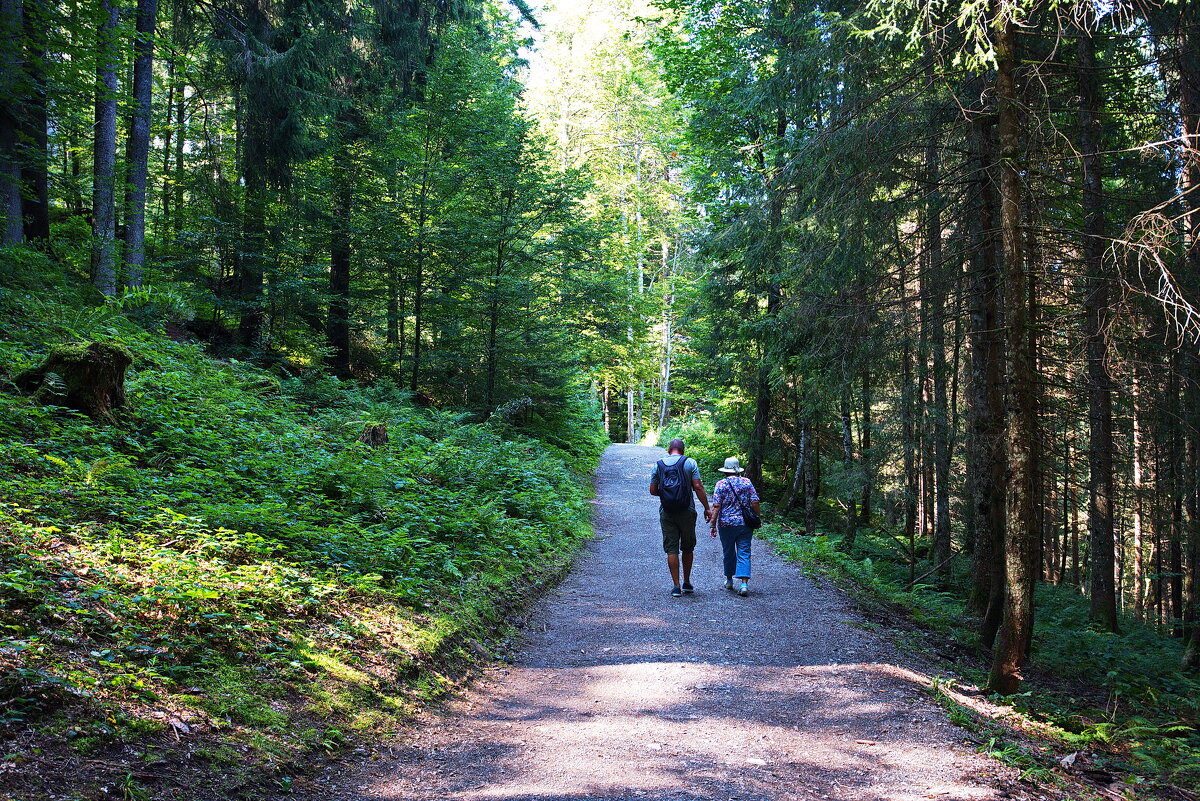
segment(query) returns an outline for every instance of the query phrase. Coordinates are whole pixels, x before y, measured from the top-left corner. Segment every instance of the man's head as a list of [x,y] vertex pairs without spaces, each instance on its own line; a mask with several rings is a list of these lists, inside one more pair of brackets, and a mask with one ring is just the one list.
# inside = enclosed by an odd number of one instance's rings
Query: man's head
[[668,454],[683,454],[685,449],[685,445],[682,439],[677,438],[670,441],[668,445]]

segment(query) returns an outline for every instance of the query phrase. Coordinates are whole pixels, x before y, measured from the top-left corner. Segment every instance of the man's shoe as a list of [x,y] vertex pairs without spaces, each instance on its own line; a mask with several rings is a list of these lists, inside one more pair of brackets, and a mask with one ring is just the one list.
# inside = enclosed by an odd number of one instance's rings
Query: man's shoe
[[685,582],[682,585],[682,593],[686,594],[690,594],[694,592],[694,588],[692,584]]
[[727,578],[724,583],[724,589],[729,591],[733,591],[734,587],[733,582],[731,578]]
[[739,596],[743,596],[743,597],[748,595],[748,584],[745,582],[741,582],[737,592]]
[[671,592],[671,597],[681,597],[682,593],[682,590],[680,586],[674,586]]

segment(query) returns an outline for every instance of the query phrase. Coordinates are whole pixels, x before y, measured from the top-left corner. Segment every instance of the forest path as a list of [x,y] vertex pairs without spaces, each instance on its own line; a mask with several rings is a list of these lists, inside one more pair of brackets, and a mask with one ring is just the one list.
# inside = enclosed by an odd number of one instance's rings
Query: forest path
[[665,453],[657,448],[615,444],[605,451],[596,480],[595,525],[597,534],[571,575],[532,612],[524,648],[514,664],[493,670],[464,697],[415,725],[392,754],[341,777],[327,777],[317,799],[564,801],[634,799],[654,801],[840,799],[870,801],[1029,798],[1001,765],[974,752],[923,688],[927,678],[909,669],[886,639],[861,627],[864,621],[838,591],[812,581],[756,540],[750,596],[738,598],[722,589],[720,547],[701,525],[691,596],[672,599],[657,520],[657,501],[646,493],[651,465]]

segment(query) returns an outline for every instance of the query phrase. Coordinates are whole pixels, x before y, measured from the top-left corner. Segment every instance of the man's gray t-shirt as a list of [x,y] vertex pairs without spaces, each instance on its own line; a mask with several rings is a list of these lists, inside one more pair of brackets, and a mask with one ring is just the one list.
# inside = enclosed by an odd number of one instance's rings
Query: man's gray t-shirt
[[[678,454],[672,454],[662,460],[667,467],[677,464],[680,458],[686,458],[684,466],[685,480],[689,489],[690,508],[695,510],[695,499],[694,488],[691,481],[701,479],[697,463],[690,457],[684,457]],[[659,464],[656,460],[651,476],[650,483],[654,484],[659,483]]]

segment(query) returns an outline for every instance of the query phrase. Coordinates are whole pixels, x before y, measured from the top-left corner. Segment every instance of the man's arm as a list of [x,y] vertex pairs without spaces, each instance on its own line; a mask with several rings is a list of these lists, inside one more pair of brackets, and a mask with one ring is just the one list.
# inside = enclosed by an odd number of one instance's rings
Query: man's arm
[[[710,504],[703,484],[700,479],[692,479],[692,486],[697,497],[700,501],[704,509],[705,520],[708,520],[710,516]],[[656,492],[656,487],[652,487],[652,493]]]
[[655,496],[659,496],[658,486],[657,482],[651,482],[649,487],[649,491],[650,495]]

